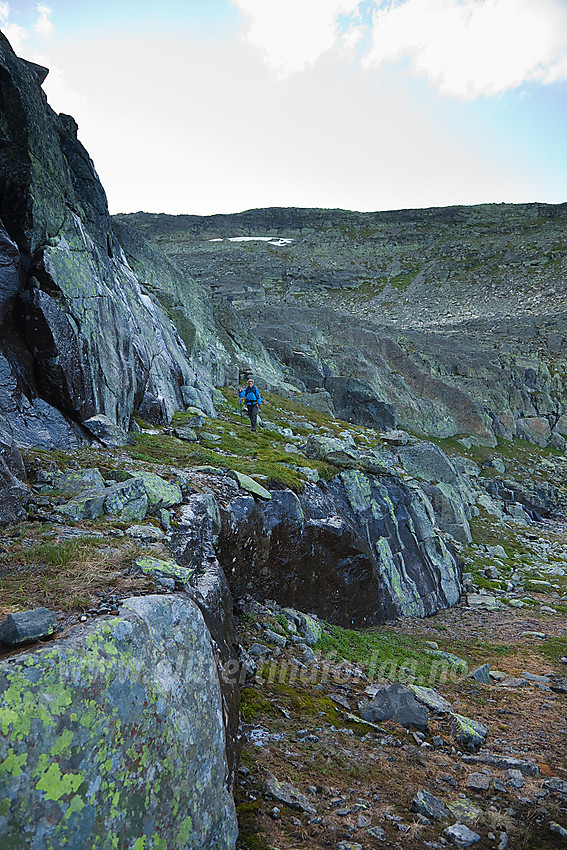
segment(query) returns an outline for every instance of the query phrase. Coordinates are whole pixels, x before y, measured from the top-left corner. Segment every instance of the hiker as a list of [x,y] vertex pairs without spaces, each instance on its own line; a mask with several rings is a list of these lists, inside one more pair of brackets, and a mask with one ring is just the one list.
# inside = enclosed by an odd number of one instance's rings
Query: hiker
[[244,399],[249,417],[251,421],[251,430],[255,433],[257,421],[258,411],[261,402],[261,397],[259,391],[255,385],[254,380],[249,378],[245,389],[239,388],[238,393],[240,398]]

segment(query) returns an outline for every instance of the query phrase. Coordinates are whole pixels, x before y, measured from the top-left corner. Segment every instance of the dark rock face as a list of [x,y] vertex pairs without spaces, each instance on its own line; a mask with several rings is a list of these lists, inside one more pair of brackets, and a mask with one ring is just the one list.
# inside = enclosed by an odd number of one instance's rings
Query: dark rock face
[[388,430],[396,427],[396,420],[394,411],[391,406],[380,400],[370,385],[354,378],[334,377],[328,377],[325,381],[325,387],[332,399],[336,415],[340,418],[364,426],[375,426],[384,430]]
[[56,628],[56,616],[54,612],[44,608],[39,608],[9,615],[0,625],[0,642],[10,646],[18,646],[30,643],[53,634]]
[[25,477],[25,470],[21,456],[13,443],[8,445],[0,441],[0,526],[25,519],[26,513],[22,505],[22,500],[26,495],[28,491],[23,481]]
[[[77,126],[70,116],[55,114],[48,106],[35,70],[15,56],[5,38],[0,36],[0,130],[3,140],[0,152],[0,434],[22,446],[69,446],[93,439],[81,424],[97,415],[127,431],[135,408],[149,421],[167,423],[175,410],[184,409],[188,393],[198,406],[213,416],[212,387],[224,382],[238,358],[262,363],[267,382],[277,383],[283,376],[258,341],[254,360],[254,343],[228,305],[220,322],[205,291],[193,280],[184,280],[179,270],[140,237],[131,237],[125,225],[116,224],[129,250],[127,255],[111,225],[105,194],[86,150],[77,139]],[[181,294],[181,280],[190,292]]]
[[356,470],[346,470],[326,486],[308,486],[300,498],[290,491],[272,491],[272,499],[264,504],[244,495],[234,499],[223,513],[223,526],[218,545],[218,555],[235,595],[250,593],[275,600],[282,605],[303,606],[332,622],[344,625],[365,626],[377,624],[400,614],[426,616],[457,602],[460,591],[459,569],[453,557],[434,530],[434,521],[430,506],[420,490],[409,488],[396,478],[376,478]]

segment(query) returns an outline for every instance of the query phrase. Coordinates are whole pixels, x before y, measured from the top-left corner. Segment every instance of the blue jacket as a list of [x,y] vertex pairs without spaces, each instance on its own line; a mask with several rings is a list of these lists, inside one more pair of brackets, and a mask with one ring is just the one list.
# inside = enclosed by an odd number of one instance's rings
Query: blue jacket
[[258,407],[261,403],[261,399],[260,392],[255,385],[251,387],[247,386],[245,389],[239,392],[239,397],[244,398],[247,406],[250,406],[254,404],[258,404]]

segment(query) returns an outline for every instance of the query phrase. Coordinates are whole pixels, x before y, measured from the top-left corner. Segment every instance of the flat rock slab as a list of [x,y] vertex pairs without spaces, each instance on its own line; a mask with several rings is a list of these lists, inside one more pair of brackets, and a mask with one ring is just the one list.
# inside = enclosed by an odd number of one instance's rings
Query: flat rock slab
[[229,477],[230,477],[237,481],[240,487],[255,496],[267,501],[271,500],[272,497],[269,491],[249,476],[243,473],[236,471],[229,472]]
[[268,777],[264,784],[264,794],[291,808],[312,814],[317,814],[316,809],[309,801],[307,797],[287,782],[280,781],[272,774],[268,772]]
[[23,612],[11,614],[0,624],[0,642],[9,646],[21,646],[53,635],[57,627],[56,614],[48,609],[42,607]]
[[458,847],[466,848],[479,841],[480,841],[481,836],[470,829],[464,824],[457,823],[444,830],[444,835],[454,843]]
[[447,803],[447,807],[450,811],[452,815],[462,821],[476,822],[482,814],[482,810],[464,797]]
[[409,686],[417,700],[435,713],[443,714],[451,711],[452,707],[451,703],[444,698],[433,688],[429,688],[411,684]]
[[172,579],[177,583],[184,585],[189,584],[193,575],[193,570],[188,569],[179,565],[176,561],[172,560],[167,561],[149,556],[144,556],[135,560],[131,568],[133,572],[138,572],[156,578]]
[[491,784],[492,778],[489,774],[473,773],[467,776],[465,785],[468,789],[480,791],[485,791],[489,790]]
[[105,485],[104,480],[98,468],[67,471],[63,473],[55,473],[53,480],[53,487],[66,495],[71,496],[92,489],[102,489]]
[[405,728],[414,728],[425,732],[428,728],[428,710],[416,700],[410,689],[396,682],[391,685],[381,687],[370,702],[361,709],[360,714],[362,719],[374,723],[389,720],[393,720]]
[[461,759],[467,763],[476,763],[485,764],[502,769],[518,769],[526,776],[537,776],[540,772],[538,764],[498,754],[489,753],[479,754],[480,755],[464,754]]

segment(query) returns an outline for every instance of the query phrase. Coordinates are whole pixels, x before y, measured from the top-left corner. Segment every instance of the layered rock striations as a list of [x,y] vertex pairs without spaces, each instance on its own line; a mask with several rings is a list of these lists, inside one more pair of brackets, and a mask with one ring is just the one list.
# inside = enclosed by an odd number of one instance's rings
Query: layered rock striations
[[219,542],[219,557],[235,593],[240,596],[249,593],[259,598],[269,598],[285,606],[299,607],[309,600],[309,610],[330,621],[345,626],[363,627],[380,624],[399,615],[424,617],[457,603],[460,595],[460,570],[456,560],[435,528],[436,522],[430,502],[419,488],[406,485],[395,475],[379,477],[349,468],[324,486],[309,485],[299,497],[290,490],[271,491],[271,500],[265,502],[244,494],[234,499],[223,509],[223,527]]

